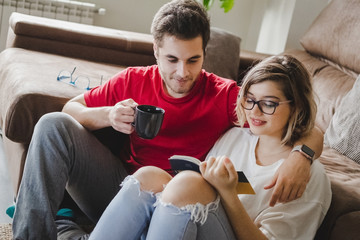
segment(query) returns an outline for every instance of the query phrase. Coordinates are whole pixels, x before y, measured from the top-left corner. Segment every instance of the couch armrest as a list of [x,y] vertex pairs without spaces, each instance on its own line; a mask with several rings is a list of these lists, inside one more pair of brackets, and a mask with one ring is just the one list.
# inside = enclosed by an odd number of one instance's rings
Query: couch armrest
[[145,34],[100,27],[64,21],[27,15],[14,12],[10,17],[9,21],[10,25],[8,34],[7,47],[15,47],[77,58],[93,61],[127,66],[142,65],[151,65],[157,63],[153,54],[153,37],[149,34]]
[[57,81],[58,74],[63,70],[71,71],[74,67],[78,67],[74,75],[87,77],[90,81],[90,87],[94,87],[100,84],[102,78],[106,81],[127,66],[121,66],[101,63],[51,54],[19,48],[8,48],[0,53],[0,126],[3,130],[4,135],[11,141],[26,144],[30,143],[34,127],[40,117],[49,112],[60,111],[65,103],[70,99],[87,91],[82,87],[75,87],[72,85]]
[[243,78],[249,69],[265,58],[270,56],[272,55],[262,53],[252,52],[254,51],[241,50],[240,53],[239,75],[238,79],[241,84]]

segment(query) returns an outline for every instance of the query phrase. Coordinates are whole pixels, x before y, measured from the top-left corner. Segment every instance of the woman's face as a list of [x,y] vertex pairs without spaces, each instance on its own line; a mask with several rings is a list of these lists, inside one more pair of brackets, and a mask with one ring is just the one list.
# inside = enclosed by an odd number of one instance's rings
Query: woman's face
[[[275,82],[268,80],[270,81],[263,81],[263,82],[251,85],[243,103],[242,102],[243,106],[247,106],[251,108],[252,101],[258,101],[262,100],[262,102],[254,105],[252,110],[245,110],[246,118],[251,130],[254,134],[259,136],[263,135],[275,137],[282,138],[284,130],[287,125],[290,116],[291,110],[289,103],[284,94],[279,84]],[[263,112],[271,113],[273,112],[272,116]],[[281,103],[277,106],[272,103]],[[261,105],[262,111],[260,110],[259,105]],[[274,107],[275,111],[273,113]]]

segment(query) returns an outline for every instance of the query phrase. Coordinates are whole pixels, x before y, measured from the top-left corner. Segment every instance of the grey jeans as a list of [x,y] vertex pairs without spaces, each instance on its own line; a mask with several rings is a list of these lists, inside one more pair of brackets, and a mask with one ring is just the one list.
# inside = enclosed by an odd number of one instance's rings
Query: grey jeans
[[69,115],[57,112],[44,115],[36,125],[28,151],[23,176],[16,203],[16,208],[13,223],[13,231],[14,239],[57,239],[57,231],[55,220],[56,213],[63,198],[65,187],[80,208],[95,224],[107,206],[120,189],[119,184],[128,175],[120,159],[113,155],[109,149],[99,142],[97,138]]

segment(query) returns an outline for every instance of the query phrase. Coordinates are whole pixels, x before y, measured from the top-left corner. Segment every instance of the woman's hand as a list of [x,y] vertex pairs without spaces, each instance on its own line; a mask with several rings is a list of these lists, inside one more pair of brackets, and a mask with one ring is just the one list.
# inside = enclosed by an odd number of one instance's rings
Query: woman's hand
[[200,170],[204,179],[210,183],[217,191],[221,197],[221,202],[225,210],[235,235],[237,239],[267,239],[249,216],[237,195],[236,188],[238,182],[238,176],[232,163],[229,158],[223,156],[215,158],[213,157],[205,161],[200,164]]
[[229,192],[237,194],[236,192],[236,188],[238,180],[238,176],[233,164],[228,157],[223,156],[216,158],[212,157],[206,161],[202,162],[200,165],[200,169],[201,173],[205,180],[211,184],[221,195],[226,192],[229,193]]
[[134,127],[130,124],[134,121],[134,116],[135,112],[134,109],[138,104],[132,99],[128,99],[121,101],[114,105],[111,109],[109,113],[109,120],[112,127],[116,130],[123,133],[128,134],[132,133],[134,131]]

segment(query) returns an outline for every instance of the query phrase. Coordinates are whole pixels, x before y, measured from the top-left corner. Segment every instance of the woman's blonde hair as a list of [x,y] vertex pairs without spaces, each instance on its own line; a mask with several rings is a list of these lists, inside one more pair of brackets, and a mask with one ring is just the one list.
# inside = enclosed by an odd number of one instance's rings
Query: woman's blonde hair
[[282,88],[284,95],[290,101],[291,112],[287,127],[284,131],[282,139],[282,144],[287,145],[292,145],[299,139],[309,133],[314,126],[315,119],[317,108],[316,104],[314,100],[310,76],[308,72],[300,61],[293,57],[288,55],[281,56],[273,56],[265,59],[249,70],[249,71],[244,78],[237,102],[236,112],[238,119],[238,123],[241,127],[245,124],[246,120],[245,112],[241,105],[248,92],[251,85],[267,81],[272,81],[279,84]]

